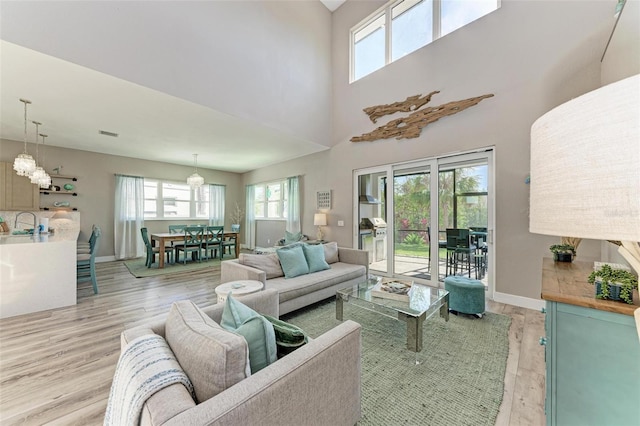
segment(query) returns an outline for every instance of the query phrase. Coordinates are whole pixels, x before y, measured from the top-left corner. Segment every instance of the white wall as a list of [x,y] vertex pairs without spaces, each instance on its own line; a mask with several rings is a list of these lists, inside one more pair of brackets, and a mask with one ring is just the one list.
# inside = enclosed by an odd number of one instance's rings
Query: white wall
[[1,39],[206,106],[233,116],[248,119],[326,145],[330,144],[331,76],[331,13],[318,1],[281,2],[277,1],[91,1],[80,2],[31,1],[27,2],[3,2],[0,18]]
[[[573,97],[600,86],[600,58],[614,22],[611,12],[615,6],[615,1],[558,2],[503,0],[501,9],[352,84],[348,84],[348,30],[384,2],[348,1],[333,14],[333,147],[331,151],[245,174],[245,184],[298,173],[304,174],[305,203],[310,202],[318,189],[333,189],[333,209],[329,214],[328,238],[352,246],[352,174],[354,169],[440,155],[487,146],[495,146],[496,178],[496,291],[534,299],[539,299],[542,257],[549,255],[548,246],[558,242],[559,238],[534,235],[528,232],[528,188],[524,181],[529,169],[529,140],[531,124],[545,112]],[[403,100],[407,96],[441,90],[430,105],[491,93],[496,95],[471,108],[427,126],[417,139],[351,143],[348,138],[373,130],[374,126],[362,111],[364,107]],[[599,243],[585,240],[579,250],[579,256],[594,258],[599,256]],[[314,204],[310,203],[303,215],[303,232],[311,232]],[[335,227],[338,219],[345,221],[346,228]]]

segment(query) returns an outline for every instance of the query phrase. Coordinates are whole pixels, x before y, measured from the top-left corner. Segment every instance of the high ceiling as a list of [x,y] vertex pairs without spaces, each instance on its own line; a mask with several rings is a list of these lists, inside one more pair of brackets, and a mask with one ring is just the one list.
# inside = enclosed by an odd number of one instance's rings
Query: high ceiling
[[[80,66],[4,41],[0,41],[0,138],[22,141],[24,132],[24,109],[19,97],[33,101],[28,110],[28,142],[34,142],[35,127],[30,120],[43,122],[39,132],[48,134],[47,145],[185,165],[193,165],[192,153],[198,153],[198,166],[233,172],[244,172],[328,149],[324,146],[275,129],[230,116],[203,106]],[[118,137],[100,135],[99,130],[116,133]]]

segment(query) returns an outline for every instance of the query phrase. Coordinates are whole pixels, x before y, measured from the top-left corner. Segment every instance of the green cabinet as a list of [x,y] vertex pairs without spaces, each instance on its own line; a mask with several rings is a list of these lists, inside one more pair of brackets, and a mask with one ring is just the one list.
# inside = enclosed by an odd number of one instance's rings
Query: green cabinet
[[640,343],[632,316],[547,300],[546,304],[545,327],[546,337],[540,340],[545,346],[546,374],[546,393],[545,408],[547,425],[572,426],[598,425],[640,426]]

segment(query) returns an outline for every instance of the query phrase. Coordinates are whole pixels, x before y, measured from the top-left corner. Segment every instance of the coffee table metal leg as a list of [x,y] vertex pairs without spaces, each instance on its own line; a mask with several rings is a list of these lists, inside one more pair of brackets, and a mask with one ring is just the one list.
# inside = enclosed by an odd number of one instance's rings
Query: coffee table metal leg
[[445,321],[449,322],[449,294],[448,294],[444,297],[443,304],[440,308],[440,316],[445,319]]
[[399,313],[398,318],[406,322],[407,326],[407,349],[414,352],[419,352],[422,350],[423,340],[423,323],[427,315],[423,314],[417,317],[407,315],[403,313]]
[[338,294],[336,296],[336,319],[340,321],[343,321],[343,301],[342,297]]

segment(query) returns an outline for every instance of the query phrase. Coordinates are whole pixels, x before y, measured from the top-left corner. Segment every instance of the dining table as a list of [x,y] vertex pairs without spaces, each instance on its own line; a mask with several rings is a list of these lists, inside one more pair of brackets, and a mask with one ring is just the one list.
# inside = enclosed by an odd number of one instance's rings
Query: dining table
[[[165,232],[161,233],[151,233],[150,237],[153,246],[164,247],[167,242],[178,241],[184,241],[185,233],[176,233]],[[236,239],[235,250],[235,257],[238,258],[240,251],[240,245],[238,241],[239,232],[224,232],[224,238],[230,237],[234,237]],[[159,260],[158,268],[160,269],[164,268],[164,256],[160,255]]]

